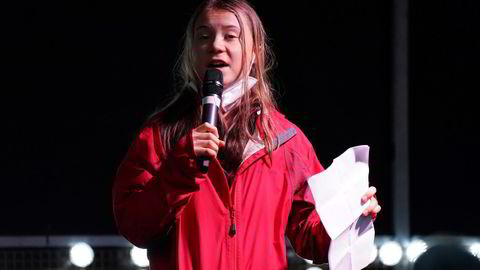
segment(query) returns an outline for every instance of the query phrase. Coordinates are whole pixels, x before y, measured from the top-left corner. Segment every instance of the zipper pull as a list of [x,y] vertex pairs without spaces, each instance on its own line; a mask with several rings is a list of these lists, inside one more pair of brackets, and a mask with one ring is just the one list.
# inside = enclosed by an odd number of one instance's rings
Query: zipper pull
[[231,223],[230,234],[233,238],[234,235],[236,235],[236,231],[235,216],[235,212],[234,208],[231,208],[231,212],[230,210],[231,216]]
[[231,236],[234,236],[236,233],[236,226],[234,222],[231,226],[230,233]]

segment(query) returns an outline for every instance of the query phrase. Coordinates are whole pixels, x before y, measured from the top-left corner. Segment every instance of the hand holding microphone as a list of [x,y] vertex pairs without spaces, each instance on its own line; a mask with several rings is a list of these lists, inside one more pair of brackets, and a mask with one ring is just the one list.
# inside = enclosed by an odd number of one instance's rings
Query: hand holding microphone
[[217,128],[216,126],[218,121],[218,112],[221,101],[221,97],[223,89],[223,75],[221,71],[216,69],[208,69],[205,75],[203,83],[203,93],[202,104],[203,108],[202,117],[202,124],[193,130],[192,134],[194,151],[198,159],[200,170],[203,174],[207,172],[212,157],[216,156],[220,147],[224,146],[225,142],[220,140]]

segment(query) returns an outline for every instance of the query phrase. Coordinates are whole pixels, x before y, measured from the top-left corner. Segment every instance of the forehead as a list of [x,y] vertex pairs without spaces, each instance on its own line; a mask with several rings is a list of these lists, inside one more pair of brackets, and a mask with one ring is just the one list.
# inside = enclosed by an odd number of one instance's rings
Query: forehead
[[195,29],[204,27],[211,28],[222,28],[229,27],[241,29],[242,28],[235,14],[229,11],[221,9],[205,9],[199,16],[196,21],[195,25]]

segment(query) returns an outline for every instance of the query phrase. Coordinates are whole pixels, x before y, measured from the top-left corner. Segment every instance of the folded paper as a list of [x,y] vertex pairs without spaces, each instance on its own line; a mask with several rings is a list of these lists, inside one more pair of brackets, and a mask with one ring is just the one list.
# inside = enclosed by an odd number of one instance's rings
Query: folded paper
[[365,268],[371,261],[371,255],[374,248],[374,238],[375,232],[371,216],[366,217],[361,215],[371,201],[362,204],[362,196],[367,192],[369,185],[368,180],[369,168],[368,164],[369,146],[363,145],[347,149],[343,154],[334,159],[333,163],[324,171],[311,177],[308,182],[316,204],[316,209],[328,234],[332,240],[329,249],[329,270],[355,270]]

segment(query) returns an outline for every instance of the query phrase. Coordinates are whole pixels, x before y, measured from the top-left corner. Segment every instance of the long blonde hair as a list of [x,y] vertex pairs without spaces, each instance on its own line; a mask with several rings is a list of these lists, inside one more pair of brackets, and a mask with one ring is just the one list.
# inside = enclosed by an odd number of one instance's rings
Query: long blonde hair
[[[270,155],[274,147],[273,140],[275,133],[275,126],[269,112],[277,109],[272,92],[271,82],[269,74],[274,64],[274,57],[268,42],[267,36],[262,23],[256,12],[246,0],[206,0],[200,4],[189,21],[184,39],[184,46],[176,65],[176,87],[178,91],[177,97],[160,111],[164,111],[169,107],[179,107],[174,105],[182,100],[183,106],[194,105],[190,109],[189,115],[184,114],[176,115],[185,118],[170,122],[173,126],[164,130],[163,138],[167,151],[172,149],[178,139],[192,128],[200,124],[201,108],[199,101],[201,94],[191,90],[191,83],[199,86],[200,82],[194,66],[193,43],[196,20],[203,11],[210,9],[218,9],[232,12],[237,18],[241,27],[240,40],[242,47],[242,54],[243,64],[241,77],[245,80],[243,87],[247,89],[246,81],[249,74],[257,79],[256,85],[248,91],[244,91],[244,94],[237,106],[224,115],[220,115],[222,124],[219,128],[220,134],[225,137],[226,145],[223,153],[228,160],[225,169],[233,173],[242,161],[243,150],[248,139],[257,140],[255,136],[255,118],[259,117],[263,132],[262,139]],[[246,59],[247,55],[245,43],[245,32],[244,27],[250,27],[253,40],[253,52],[256,61],[250,70],[250,64]],[[196,99],[196,101],[185,104],[185,95]],[[246,18],[246,22],[242,22],[242,18]],[[256,111],[260,111],[258,117]]]

